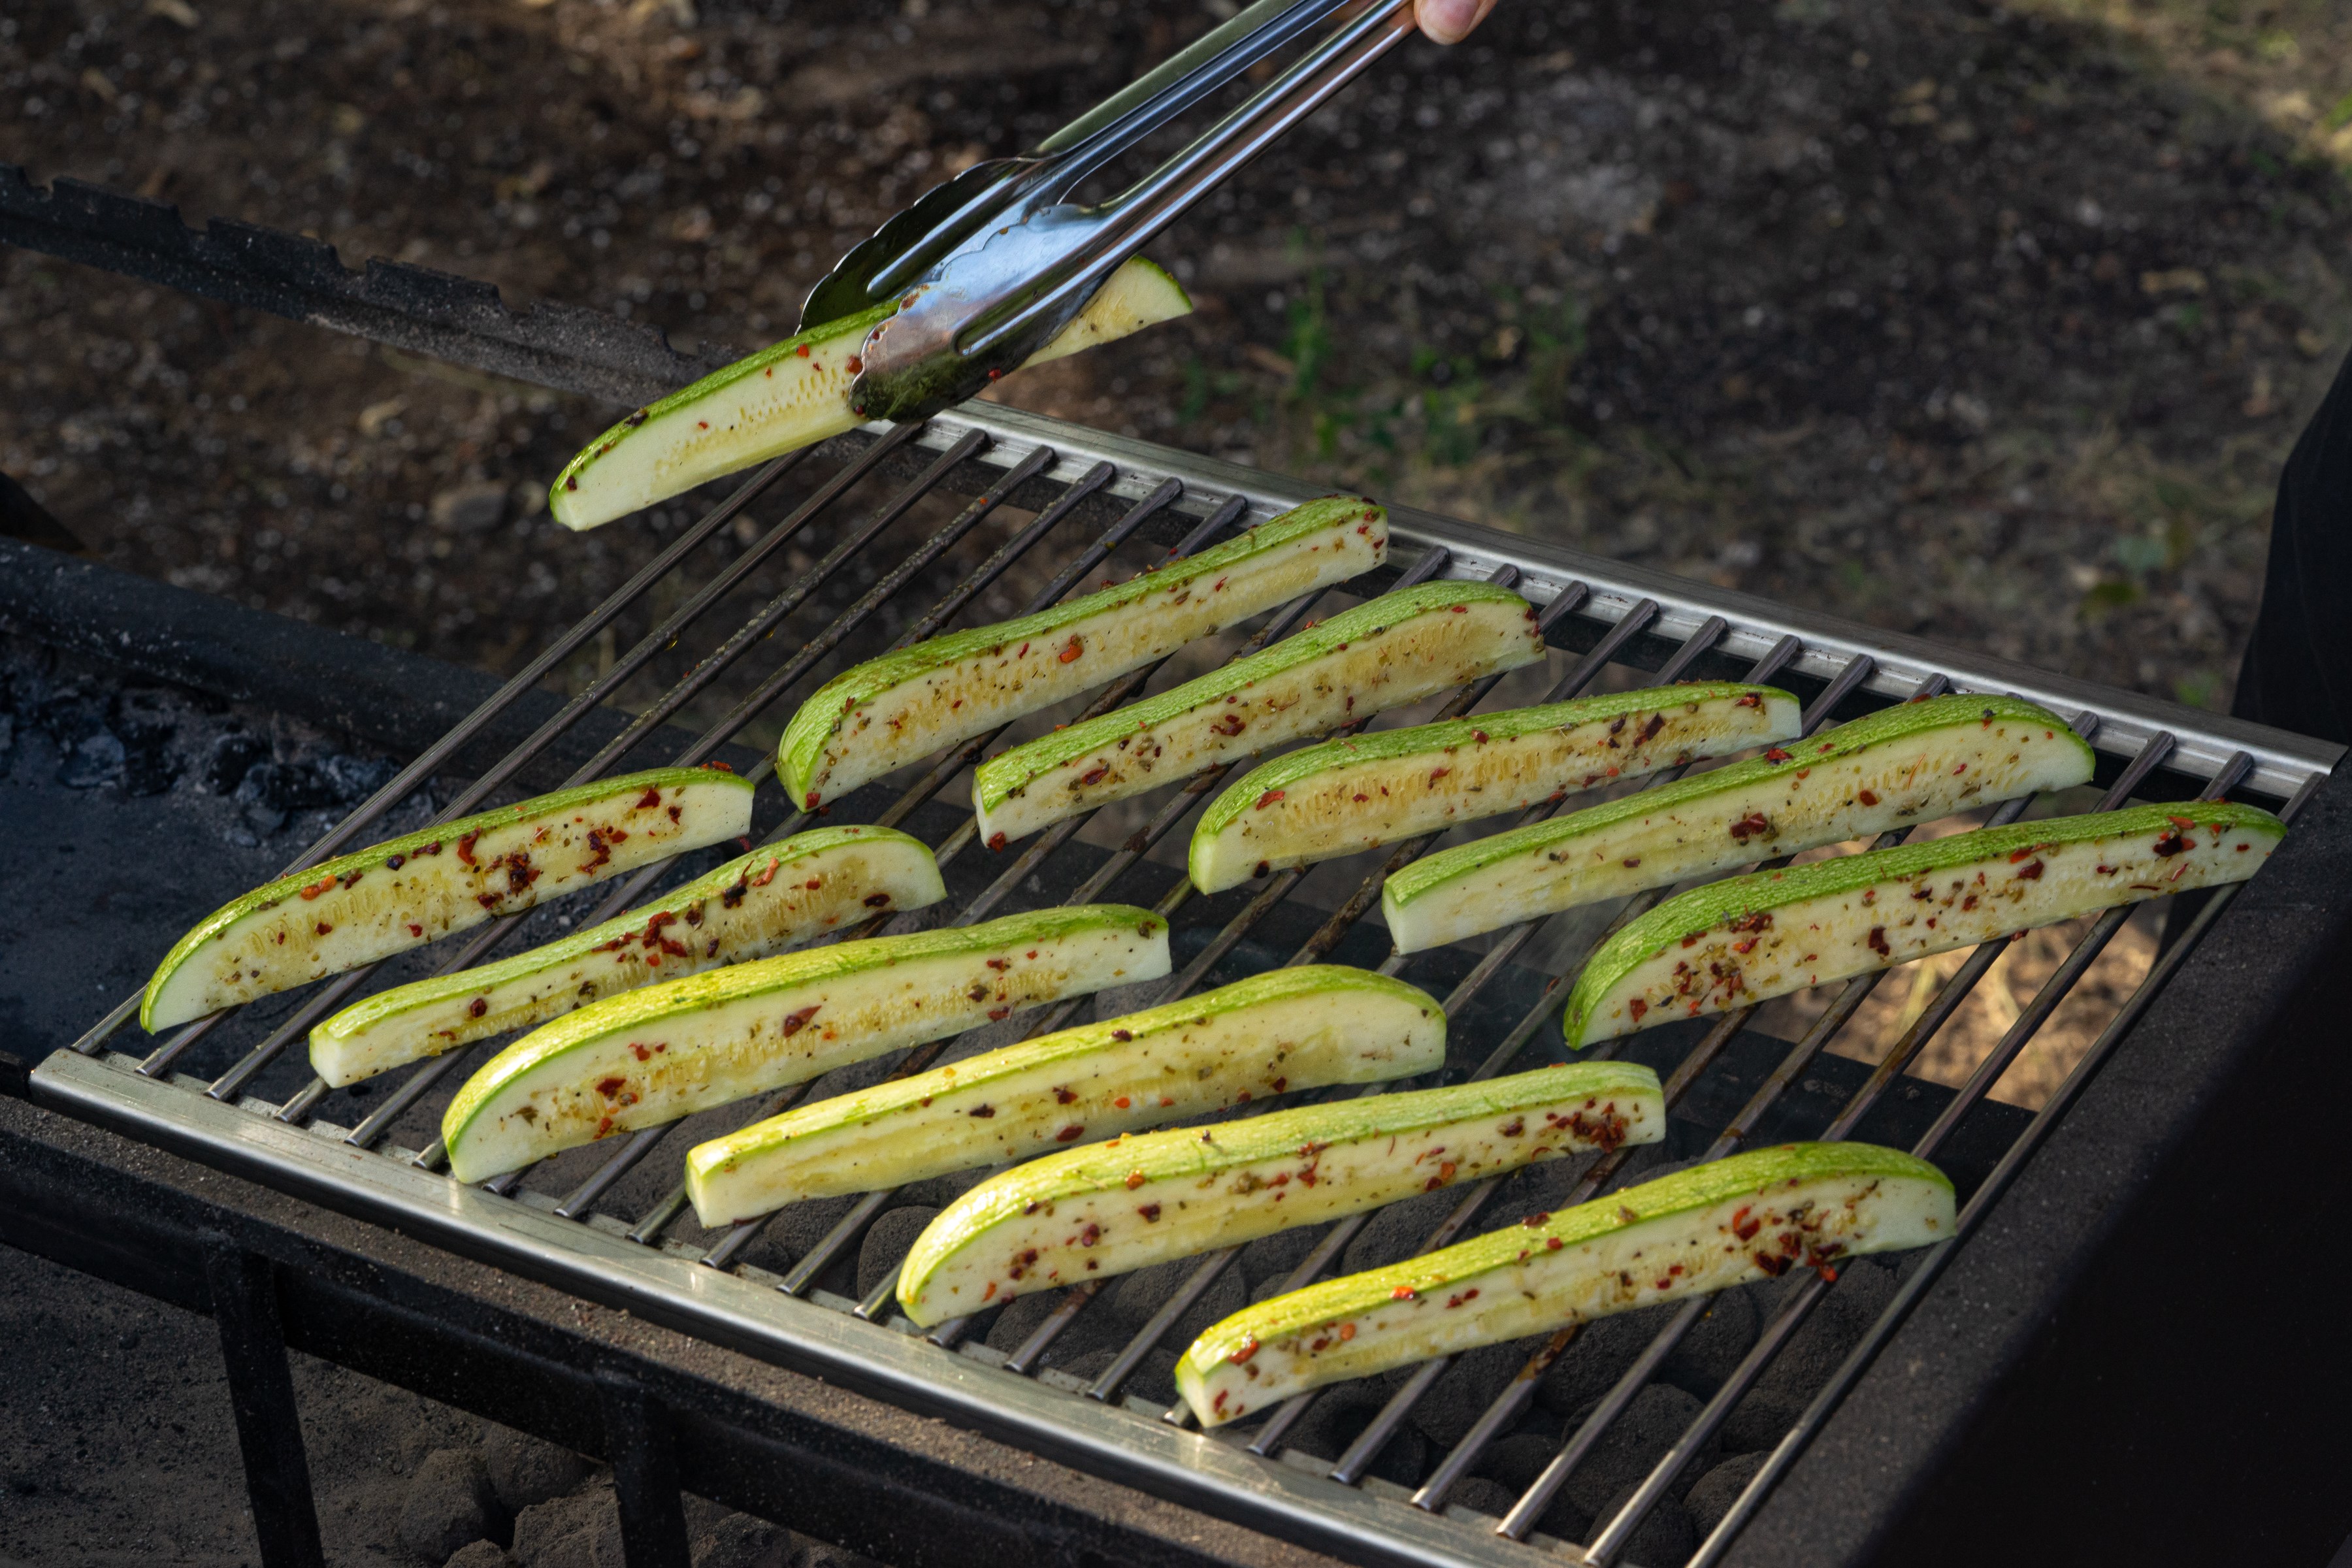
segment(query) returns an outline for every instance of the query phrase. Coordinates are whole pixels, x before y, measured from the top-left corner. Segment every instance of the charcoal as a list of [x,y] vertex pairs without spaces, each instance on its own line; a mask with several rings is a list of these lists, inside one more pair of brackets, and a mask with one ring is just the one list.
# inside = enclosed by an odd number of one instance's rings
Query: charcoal
[[776,1273],[784,1273],[822,1241],[856,1203],[855,1196],[843,1195],[801,1202],[785,1207],[761,1231],[758,1240],[750,1247],[746,1261]]
[[[1868,1259],[1856,1259],[1840,1268],[1838,1281],[1758,1379],[1758,1389],[1805,1401],[1820,1391],[1892,1296],[1895,1285],[1893,1269]],[[1780,1301],[1799,1280],[1784,1281],[1772,1305],[1776,1311]]]
[[1507,1386],[1539,1342],[1523,1341],[1481,1346],[1459,1355],[1415,1405],[1412,1418],[1414,1426],[1442,1450],[1450,1449],[1463,1438],[1492,1402]]
[[861,1300],[898,1268],[919,1235],[940,1211],[929,1206],[910,1205],[887,1209],[868,1228],[859,1251],[856,1272],[856,1291]]
[[109,731],[100,730],[80,739],[67,751],[58,768],[57,782],[69,788],[86,789],[122,781],[127,755],[123,742]]
[[268,756],[270,749],[268,741],[247,731],[230,729],[218,733],[210,743],[199,766],[198,776],[205,788],[215,795],[229,795],[236,791],[251,767]]
[[741,1513],[731,1513],[718,1521],[694,1542],[691,1558],[694,1568],[788,1568],[793,1549],[791,1532],[779,1525]]
[[427,1454],[403,1488],[396,1528],[398,1541],[415,1561],[438,1566],[467,1544],[503,1532],[508,1521],[481,1458],[470,1450],[446,1447]]
[[[1699,1537],[1691,1516],[1683,1505],[1670,1497],[1661,1499],[1649,1511],[1624,1547],[1619,1561],[1657,1568],[1684,1563],[1697,1547]],[[1595,1512],[1591,1533],[1598,1534],[1631,1499],[1636,1486],[1630,1486],[1606,1500],[1605,1505]]]
[[[1315,1401],[1285,1439],[1287,1446],[1325,1459],[1336,1460],[1350,1447],[1387,1403],[1387,1391],[1368,1381],[1334,1385]],[[1425,1439],[1407,1422],[1391,1436],[1366,1473],[1404,1486],[1415,1486],[1433,1458]]]
[[929,1178],[899,1188],[897,1197],[901,1203],[943,1209],[992,1173],[985,1167]]
[[1175,1371],[1180,1356],[1180,1350],[1164,1345],[1148,1352],[1137,1365],[1121,1391],[1168,1407],[1174,1406],[1180,1398],[1175,1382]]
[[333,791],[339,804],[354,805],[368,798],[396,776],[400,768],[388,759],[336,754],[327,758],[320,768],[327,788]]
[[[1568,1479],[1563,1489],[1578,1506],[1601,1517],[1612,1496],[1642,1482],[1703,1408],[1702,1402],[1685,1391],[1663,1384],[1643,1387]],[[1717,1443],[1712,1439],[1684,1472],[1684,1479],[1693,1479],[1713,1461]],[[1568,1425],[1571,1434],[1581,1426],[1590,1411],[1580,1411]]]
[[[1096,1308],[1127,1337],[1142,1329],[1156,1310],[1192,1276],[1201,1260],[1195,1257],[1173,1259],[1135,1272],[1111,1284]],[[1242,1310],[1248,1303],[1241,1274],[1229,1264],[1197,1301],[1187,1310],[1160,1342],[1182,1347],[1220,1320]]]
[[235,793],[237,799],[257,804],[270,810],[288,814],[336,804],[337,794],[320,773],[306,764],[263,761],[249,768]]
[[1672,1307],[1658,1306],[1596,1320],[1585,1324],[1569,1346],[1547,1371],[1537,1391],[1537,1402],[1544,1407],[1563,1416],[1580,1409],[1604,1395],[1628,1370],[1671,1316]]
[[515,1518],[511,1552],[523,1568],[605,1568],[624,1562],[616,1497],[611,1484],[604,1483],[527,1508]]
[[1286,1277],[1275,1274],[1252,1287],[1248,1298],[1249,1303],[1253,1305],[1285,1292]]
[[1704,1398],[1710,1397],[1738,1366],[1758,1337],[1760,1326],[1758,1306],[1751,1295],[1738,1289],[1717,1293],[1707,1310],[1664,1361],[1659,1374],[1661,1379]]
[[515,1568],[515,1560],[506,1550],[491,1541],[478,1540],[461,1548],[447,1559],[442,1568]]
[[1555,1421],[1552,1432],[1523,1431],[1506,1436],[1489,1446],[1475,1466],[1475,1472],[1509,1489],[1514,1497],[1524,1492],[1541,1475],[1561,1446],[1562,1438]]
[[1375,1214],[1344,1251],[1341,1273],[1350,1274],[1385,1267],[1414,1255],[1459,1201],[1461,1194],[1440,1190],[1391,1205]]
[[1768,1452],[1759,1451],[1733,1457],[1711,1468],[1688,1492],[1683,1501],[1697,1531],[1711,1532],[1752,1479],[1760,1471],[1769,1457]]
[[180,725],[183,712],[177,703],[163,692],[132,689],[116,694],[107,726],[132,749],[159,748],[173,739]]
[[1254,1288],[1270,1279],[1279,1281],[1286,1277],[1303,1261],[1328,1232],[1328,1226],[1299,1226],[1258,1238],[1244,1246],[1235,1264],[1249,1285]]
[[573,1490],[586,1477],[592,1466],[584,1458],[557,1445],[494,1424],[486,1430],[483,1455],[491,1485],[499,1502],[511,1513]]
[[1729,1414],[1717,1435],[1725,1453],[1740,1454],[1769,1449],[1777,1445],[1802,1413],[1806,1401],[1757,1388],[1746,1394]]
[[1498,1520],[1507,1513],[1517,1495],[1500,1483],[1481,1476],[1470,1476],[1457,1482],[1446,1499],[1447,1508],[1459,1507]]

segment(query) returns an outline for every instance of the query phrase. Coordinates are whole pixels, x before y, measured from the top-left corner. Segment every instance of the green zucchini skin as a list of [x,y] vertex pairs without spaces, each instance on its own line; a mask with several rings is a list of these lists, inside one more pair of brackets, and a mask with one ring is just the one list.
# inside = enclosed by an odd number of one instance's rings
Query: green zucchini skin
[[1435,1070],[1444,1064],[1444,1011],[1424,992],[1386,977],[1342,966],[1301,966],[1265,973],[1223,988],[1127,1016],[1081,1026],[798,1109],[697,1147],[687,1157],[687,1185],[704,1226],[711,1228],[804,1199],[898,1186],[951,1172],[1020,1160],[1069,1144],[1223,1110],[1253,1098],[1322,1085],[1379,1081]]
[[1539,659],[1545,649],[1533,606],[1506,589],[1482,583],[1434,582],[1381,596],[1166,692],[1022,744],[983,763],[975,773],[974,803],[983,840],[995,848],[1065,817],[1168,784],[1273,745],[1328,731],[1362,717]]
[[1765,755],[1438,852],[1398,871],[1383,887],[1383,913],[1400,952],[1415,952],[1560,910],[1941,817],[1994,801],[2078,784],[2091,777],[2093,752],[2058,716],[2036,705],[2009,697],[1952,696],[1898,705]]
[[924,1327],[1024,1292],[1111,1276],[1515,1169],[1527,1163],[1663,1138],[1666,1113],[1655,1073],[1638,1064],[1594,1061],[1429,1090],[1347,1100],[1201,1128],[1145,1133],[1036,1160],[982,1183],[938,1215],[909,1252],[898,1287],[901,1306]]
[[929,848],[901,832],[872,826],[814,829],[740,857],[637,909],[499,963],[416,982],[365,998],[315,1026],[310,1037],[312,1068],[332,1088],[483,1038],[528,1027],[606,996],[736,962],[764,957],[874,914],[919,909],[945,898],[944,887]]
[[1674,1018],[1704,1016],[2140,900],[2250,878],[2281,839],[2284,826],[2265,811],[2227,803],[2186,803],[2023,823],[1728,879],[1678,895],[1622,929],[1586,964],[1564,1013],[1563,1034],[1573,1049]]
[[476,1182],[565,1149],[796,1083],[891,1050],[952,1035],[1049,1001],[1168,973],[1167,923],[1158,915],[1128,906],[1102,905],[1029,911],[971,926],[853,942],[744,963],[605,998],[541,1026],[497,1055],[460,1089],[441,1122],[453,1175]]
[[752,784],[719,769],[657,769],[597,781],[408,834],[327,861],[250,891],[222,907],[181,938],[159,965],[142,998],[141,1023],[150,1032],[382,959],[657,859],[745,834],[751,826]]
[[1435,832],[1702,758],[1787,740],[1801,734],[1800,706],[1791,695],[1773,688],[1724,683],[1694,683],[1580,698],[1558,703],[1342,738],[1287,753],[1252,771],[1212,803],[1194,831],[1187,862],[1199,890],[1213,894],[1257,876]]
[[1342,496],[1310,501],[1207,551],[1027,616],[930,638],[856,667],[827,682],[798,710],[778,745],[779,775],[790,798],[809,811],[887,772],[1107,682],[1256,613],[1372,570],[1386,558],[1386,511],[1361,498]]
[[1952,1184],[1931,1164],[1896,1151],[1855,1143],[1792,1144],[1730,1156],[1390,1266],[1271,1298],[1213,1325],[1180,1358],[1175,1376],[1180,1394],[1205,1426],[1220,1426],[1315,1386],[1782,1274],[1792,1267],[1831,1268],[1842,1258],[1930,1245],[1953,1234]]

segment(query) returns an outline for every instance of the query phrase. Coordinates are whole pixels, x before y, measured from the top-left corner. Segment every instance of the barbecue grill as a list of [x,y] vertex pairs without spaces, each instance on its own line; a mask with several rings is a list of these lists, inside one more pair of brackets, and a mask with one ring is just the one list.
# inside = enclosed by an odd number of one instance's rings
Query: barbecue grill
[[[1507,1369],[1430,1363],[1373,1390],[1327,1390],[1205,1436],[1152,1384],[1188,1316],[1234,1293],[1231,1255],[1042,1300],[1013,1334],[983,1320],[920,1332],[893,1313],[886,1217],[917,1195],[887,1194],[701,1235],[672,1179],[690,1133],[653,1128],[475,1188],[444,1175],[430,1131],[475,1054],[426,1060],[370,1104],[310,1080],[300,1049],[308,1026],[371,981],[346,975],[270,1005],[144,1038],[129,998],[13,1076],[0,1108],[0,1237],[219,1319],[263,1556],[274,1565],[320,1558],[284,1351],[289,1343],[612,1460],[632,1564],[686,1562],[679,1486],[898,1563],[1806,1563],[1950,1561],[1989,1551],[2083,1561],[2261,1546],[2316,1557],[2352,1525],[2314,1430],[2347,1393],[2327,1286],[2306,1245],[2347,1184],[2326,1157],[2348,1053],[2327,982],[2346,972],[2352,805],[2329,773],[2341,749],[1397,507],[1390,565],[1350,595],[1431,578],[1497,580],[1531,600],[1552,647],[1544,695],[1689,678],[1769,679],[1800,694],[1811,726],[1938,690],[2016,693],[2074,716],[2097,750],[2104,804],[2227,795],[2283,811],[2294,827],[2261,878],[2206,901],[2040,1112],[1989,1095],[2123,924],[2124,910],[2095,921],[1979,1069],[1957,1091],[1908,1073],[2003,945],[1979,949],[1873,1067],[1826,1050],[1872,990],[1854,982],[1793,1042],[1759,1034],[1744,1014],[1621,1042],[1666,1078],[1680,1159],[1786,1137],[1854,1136],[1929,1152],[1960,1185],[1960,1235],[1891,1270],[1891,1300],[1834,1335],[1807,1327],[1846,1299],[1811,1274],[1764,1295],[1754,1342],[1722,1358],[1697,1413],[1604,1509],[1564,1505],[1706,1319],[1706,1302],[1661,1315],[1585,1408],[1541,1414],[1546,1378],[1580,1352],[1570,1332],[1516,1347]],[[685,527],[645,536],[643,569],[504,685],[10,545],[0,608],[20,634],[140,672],[373,736],[413,759],[297,862],[356,844],[425,788],[446,816],[509,789],[669,760],[770,765],[736,739],[871,648],[887,615],[904,641],[955,622],[992,584],[1034,581],[1033,607],[1139,553],[1189,552],[1313,493],[1275,476],[992,405],[970,404],[916,425],[877,426],[744,476]],[[639,405],[723,362],[584,310],[508,310],[488,287],[394,263],[351,272],[317,242],[236,223],[191,231],[170,207],[0,166],[0,239],[516,379]],[[1190,894],[1176,851],[1213,779],[1095,826],[1076,819],[1001,854],[976,845],[958,785],[993,735],[835,803],[835,820],[898,824],[936,847],[952,895],[926,922],[1103,897],[1156,905],[1174,925],[1174,994],[1289,961],[1382,962],[1388,943],[1364,919],[1410,845],[1314,879],[1286,872],[1213,899]],[[1549,1059],[1567,972],[1600,932],[1562,921],[1385,964],[1445,1000],[1455,1079]],[[1800,1351],[1828,1362],[1800,1394],[1714,1531],[1694,1544],[1661,1528],[1757,1386]],[[1329,1226],[1275,1275],[1297,1282],[1337,1270],[1378,1226],[1412,1251],[1517,1217],[1518,1186],[1490,1183]],[[685,584],[638,645],[569,700],[540,684],[674,572]],[[738,624],[727,592],[793,539],[821,558]],[[649,708],[618,716],[605,700],[677,647],[694,659]],[[1556,1203],[1639,1175],[1622,1151],[1557,1173]],[[589,921],[627,908],[665,873],[660,867],[578,898]],[[1540,1461],[1494,1503],[1495,1451],[1541,1434]],[[517,938],[512,918],[426,955],[457,967]],[[939,563],[977,557],[940,598],[914,599]],[[1259,645],[1318,613],[1309,598],[1254,628]],[[777,1226],[800,1227],[788,1268],[759,1268]],[[1013,1021],[1025,1035],[1079,1015],[1076,1002]],[[787,653],[771,634],[814,616],[823,628]],[[1490,682],[1454,694],[1446,713],[1499,700]],[[2315,1345],[2290,1379],[2274,1355],[2283,1344]],[[1144,670],[1094,701],[1101,711],[1143,688]],[[677,720],[735,697],[698,732]],[[189,889],[190,910],[242,888]]]

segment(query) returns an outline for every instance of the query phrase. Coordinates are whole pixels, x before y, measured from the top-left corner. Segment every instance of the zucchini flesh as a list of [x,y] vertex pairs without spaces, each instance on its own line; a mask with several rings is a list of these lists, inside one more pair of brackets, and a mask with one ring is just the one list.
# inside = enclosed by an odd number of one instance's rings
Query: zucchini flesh
[[1666,1114],[1655,1073],[1638,1064],[1594,1061],[1440,1089],[1302,1108],[1214,1126],[1141,1134],[1034,1161],[981,1184],[937,1215],[908,1253],[898,1289],[902,1308],[923,1327],[1023,1293],[1113,1275],[1509,1171],[1529,1163],[1662,1139]]
[[946,896],[933,856],[919,841],[886,827],[819,828],[736,858],[635,910],[497,963],[404,985],[357,1002],[313,1027],[310,1037],[311,1065],[324,1083],[340,1087],[481,1038],[530,1027],[603,997],[732,963],[763,957],[877,913],[922,908]]
[[467,1080],[445,1114],[442,1129],[453,1175],[474,1183],[583,1143],[804,1080],[895,1049],[942,1037],[1052,1000],[1163,975],[1170,970],[1165,920],[1137,908],[1106,905],[1030,911],[975,926],[866,940],[744,963],[607,998],[543,1026],[506,1048]]
[[1344,738],[1294,752],[1254,770],[1219,796],[1203,814],[1191,842],[1188,865],[1196,888],[1209,894],[1278,870],[1417,837],[1702,758],[1789,739],[1801,733],[1797,700],[1775,688],[1728,684],[1689,685],[1602,694],[1542,706]]
[[642,865],[750,831],[752,784],[717,768],[649,770],[588,784],[405,835],[330,860],[248,892],[214,912],[178,942],[157,968],[142,999],[141,1023],[150,1032],[387,957]]
[[1544,646],[1533,606],[1504,589],[1487,584],[1437,582],[1381,596],[1166,692],[1029,742],[982,764],[974,775],[974,801],[981,835],[993,848],[1059,820],[1286,742],[1328,731],[1355,720],[1541,658]]
[[1400,952],[1415,952],[1578,906],[1717,873],[1772,857],[1859,838],[2007,798],[2082,784],[2092,775],[2093,752],[2060,718],[2037,705],[2007,697],[1953,696],[1898,705],[1766,755],[1430,855],[1391,878],[1383,889],[1383,914]]
[[1311,1387],[1782,1274],[1792,1266],[1830,1269],[1840,1258],[1925,1246],[1953,1234],[1952,1184],[1928,1163],[1893,1150],[1852,1143],[1793,1144],[1727,1157],[1396,1264],[1276,1296],[1216,1323],[1187,1350],[1175,1370],[1178,1390],[1205,1427],[1223,1425]]
[[1564,1036],[1574,1049],[1674,1018],[1701,1016],[2140,900],[2252,877],[2284,832],[2279,819],[2255,808],[2225,803],[2186,803],[2030,822],[1729,879],[1676,896],[1622,929],[1596,952],[1580,977],[1564,1014]]
[[1367,972],[1335,965],[1279,970],[1142,1013],[1072,1028],[796,1110],[698,1146],[687,1156],[687,1185],[704,1226],[714,1227],[809,1198],[887,1188],[960,1170],[1023,1159],[1077,1142],[1214,1111],[1252,1098],[1321,1085],[1383,1080],[1434,1070],[1444,1064],[1445,1028],[1442,1008],[1420,989]]
[[1370,571],[1385,559],[1386,512],[1360,498],[1335,497],[1307,503],[1200,554],[1149,571],[1129,582],[1017,619],[929,639],[863,664],[830,680],[798,710],[779,743],[779,775],[790,797],[809,811],[892,769],[1075,696],[1265,609]]
[[[551,488],[551,511],[559,522],[576,531],[593,528],[732,472],[846,432],[863,423],[850,398],[867,334],[897,308],[887,303],[814,327],[725,367],[628,416],[570,461]],[[1127,261],[1062,332],[1027,363],[1042,363],[1190,311],[1190,300],[1165,269],[1137,257]]]

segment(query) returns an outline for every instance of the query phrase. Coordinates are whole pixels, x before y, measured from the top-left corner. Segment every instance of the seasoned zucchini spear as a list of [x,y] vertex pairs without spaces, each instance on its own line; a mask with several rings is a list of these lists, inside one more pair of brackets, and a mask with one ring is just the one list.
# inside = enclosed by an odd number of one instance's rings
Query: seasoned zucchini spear
[[[551,513],[565,527],[584,531],[681,493],[697,485],[853,429],[863,420],[849,396],[867,333],[897,308],[888,303],[828,321],[722,368],[625,417],[568,463],[551,489]],[[1191,301],[1165,269],[1139,258],[1129,259],[1100,288],[1077,318],[1027,363],[1041,363],[1191,311]]]
[[1790,739],[1801,733],[1799,705],[1790,694],[1766,686],[1695,683],[1599,695],[1541,706],[1343,738],[1288,753],[1254,770],[1222,794],[1204,812],[1190,844],[1189,868],[1196,888],[1209,894],[1278,870],[1434,832],[1701,758]]
[[1664,1134],[1665,1110],[1655,1073],[1637,1064],[1594,1061],[1423,1091],[1346,1100],[1201,1128],[1145,1133],[1034,1161],[981,1184],[941,1212],[913,1245],[901,1274],[898,1296],[912,1320],[926,1326],[1023,1293],[1114,1275],[1570,1154],[1658,1141]]
[[1892,1150],[1851,1142],[1789,1145],[1731,1156],[1475,1237],[1385,1268],[1341,1278],[1268,1299],[1215,1324],[1187,1350],[1175,1370],[1178,1390],[1205,1427],[1220,1426],[1315,1386],[1782,1274],[1791,1267],[1832,1268],[1840,1258],[1925,1246],[1953,1234],[1952,1184],[1930,1163]]
[[150,981],[141,1007],[142,1027],[153,1031],[382,959],[641,865],[749,832],[753,788],[747,781],[718,769],[658,769],[598,781],[412,833],[322,863],[245,894],[206,918],[175,944]]
[[982,838],[994,848],[1073,815],[1173,782],[1269,746],[1328,731],[1353,721],[1543,657],[1534,607],[1503,588],[1481,583],[1434,582],[1381,596],[1164,693],[1031,741],[982,764],[975,773],[974,802]]
[[836,1068],[958,1032],[1049,1001],[1165,975],[1170,968],[1166,921],[1144,910],[1109,905],[1034,910],[970,927],[858,941],[750,963],[610,997],[541,1026],[497,1055],[465,1085],[444,1115],[442,1130],[453,1173],[467,1183],[498,1174],[561,1150],[817,1077]]
[[2023,823],[1728,879],[1676,896],[1626,926],[1596,952],[1579,978],[1563,1016],[1565,1038],[1574,1049],[1664,1021],[1724,1011],[1931,954],[2170,892],[2245,879],[2256,871],[2285,831],[2280,820],[2256,808],[2225,803],[2186,803]]
[[1383,888],[1383,915],[1400,952],[1415,952],[1571,908],[1819,847],[1862,837],[2013,796],[2075,785],[2090,778],[2094,753],[2057,716],[2033,704],[2005,697],[1954,696],[1902,704],[1751,760],[1442,851],[1401,870]]
[[1270,972],[1209,993],[1113,1020],[1085,1025],[798,1109],[698,1146],[687,1158],[687,1184],[703,1225],[713,1227],[808,1198],[888,1188],[961,1170],[1023,1159],[1068,1143],[1207,1113],[1261,1096],[1321,1085],[1383,1080],[1433,1070],[1444,1064],[1444,1012],[1430,996],[1403,983],[1349,967],[1304,966]]
[[1358,497],[1333,497],[1307,503],[1194,556],[1152,569],[1127,582],[1021,618],[930,638],[858,666],[827,682],[796,713],[779,745],[779,775],[790,798],[809,811],[878,775],[1123,675],[1252,615],[1371,570],[1385,559],[1385,511]]
[[323,1081],[337,1088],[469,1042],[533,1026],[605,996],[732,963],[763,957],[876,913],[919,909],[946,896],[929,848],[901,832],[876,826],[845,826],[806,832],[732,860],[636,910],[497,963],[419,981],[365,998],[317,1025],[310,1034],[311,1065]]

